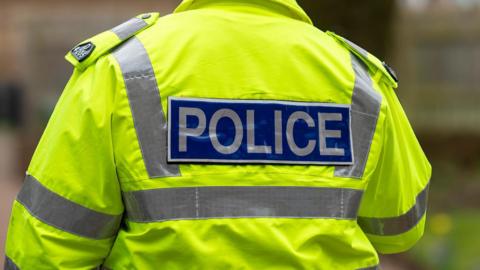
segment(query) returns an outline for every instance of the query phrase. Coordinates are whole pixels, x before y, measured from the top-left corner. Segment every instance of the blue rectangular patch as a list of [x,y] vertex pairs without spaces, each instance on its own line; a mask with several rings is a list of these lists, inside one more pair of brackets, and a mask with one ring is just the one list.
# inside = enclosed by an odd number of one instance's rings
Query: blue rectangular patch
[[348,165],[353,164],[353,155],[352,150],[350,106],[341,104],[261,100],[210,99],[170,97],[168,101],[168,162],[177,162],[240,163],[295,164]]

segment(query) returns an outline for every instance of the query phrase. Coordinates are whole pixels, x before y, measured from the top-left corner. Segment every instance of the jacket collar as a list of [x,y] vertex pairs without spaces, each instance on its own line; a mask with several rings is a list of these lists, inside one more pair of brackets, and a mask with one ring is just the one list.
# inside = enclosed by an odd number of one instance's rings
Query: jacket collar
[[245,4],[256,5],[266,8],[272,11],[281,13],[291,18],[303,21],[309,24],[313,24],[311,20],[302,8],[297,4],[295,0],[183,0],[179,6],[175,9],[174,13],[190,10],[201,8],[207,5],[218,3],[232,3],[240,5],[243,3]]

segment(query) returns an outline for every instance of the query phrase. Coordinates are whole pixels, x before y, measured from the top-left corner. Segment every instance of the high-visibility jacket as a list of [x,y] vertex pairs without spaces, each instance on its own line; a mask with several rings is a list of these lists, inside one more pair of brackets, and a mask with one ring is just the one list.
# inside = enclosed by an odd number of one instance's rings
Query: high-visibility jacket
[[224,269],[375,269],[379,263],[378,253],[393,253],[408,250],[421,236],[424,229],[427,191],[431,169],[395,94],[397,83],[394,73],[370,53],[342,37],[316,29],[294,0],[233,1],[223,0],[185,0],[173,14],[161,17],[155,13],[143,14],[81,43],[66,55],[66,59],[74,65],[74,71],[56,107],[29,166],[23,187],[13,205],[6,246],[6,269]]

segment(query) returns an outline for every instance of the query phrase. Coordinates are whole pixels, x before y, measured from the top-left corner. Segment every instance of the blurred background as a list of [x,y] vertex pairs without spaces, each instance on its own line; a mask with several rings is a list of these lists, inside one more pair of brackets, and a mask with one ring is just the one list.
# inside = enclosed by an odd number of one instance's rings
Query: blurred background
[[[382,265],[384,270],[417,269],[480,269],[480,189],[480,0],[373,0],[365,1],[343,0],[298,0],[299,4],[306,10],[318,28],[333,31],[350,39],[385,61],[397,71],[400,81],[397,93],[424,149],[433,166],[433,175],[429,198],[429,208],[425,236],[411,251],[402,254],[382,256]],[[77,43],[104,30],[109,29],[135,15],[149,11],[158,11],[163,15],[172,11],[179,0],[140,0],[136,1],[118,0],[105,1],[25,0],[21,1],[1,0],[0,11],[0,254],[4,254],[3,247],[12,202],[21,185],[28,162],[58,98],[72,71],[71,66],[62,57]],[[4,264],[0,255],[0,266]]]

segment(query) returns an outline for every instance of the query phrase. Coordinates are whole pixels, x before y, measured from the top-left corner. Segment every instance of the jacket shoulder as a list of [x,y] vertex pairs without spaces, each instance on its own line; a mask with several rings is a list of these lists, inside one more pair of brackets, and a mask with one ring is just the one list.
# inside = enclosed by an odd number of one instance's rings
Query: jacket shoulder
[[398,84],[398,79],[396,74],[385,62],[380,60],[376,57],[364,49],[352,42],[347,39],[332,32],[328,31],[326,33],[338,42],[342,46],[344,47],[360,59],[367,66],[371,73],[376,75],[380,73],[380,77],[386,81],[392,88],[397,88]]
[[129,20],[107,31],[105,31],[81,42],[66,54],[65,59],[73,65],[76,69],[83,70],[95,62],[102,56],[109,53],[113,49],[121,44],[133,36],[152,26],[159,19],[159,13],[145,13],[132,18]]

